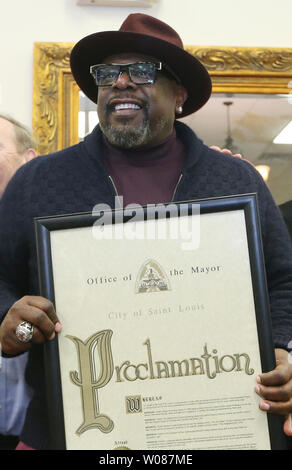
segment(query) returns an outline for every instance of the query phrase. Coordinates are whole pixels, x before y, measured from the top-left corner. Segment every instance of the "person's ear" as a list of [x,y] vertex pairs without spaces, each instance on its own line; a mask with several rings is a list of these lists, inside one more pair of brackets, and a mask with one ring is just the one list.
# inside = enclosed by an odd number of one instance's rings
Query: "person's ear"
[[176,107],[175,111],[177,116],[179,117],[180,113],[181,115],[183,111],[183,106],[188,96],[187,90],[183,87],[182,86],[178,86],[176,103]]
[[27,162],[31,160],[37,156],[37,154],[35,150],[36,149],[30,148],[24,153],[24,156],[26,162]]

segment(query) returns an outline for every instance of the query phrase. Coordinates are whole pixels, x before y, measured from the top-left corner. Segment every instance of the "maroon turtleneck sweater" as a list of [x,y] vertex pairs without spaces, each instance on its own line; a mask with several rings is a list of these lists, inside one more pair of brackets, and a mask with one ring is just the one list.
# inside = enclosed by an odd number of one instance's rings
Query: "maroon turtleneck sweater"
[[168,139],[159,145],[151,148],[135,150],[131,150],[119,149],[113,146],[104,138],[104,144],[103,161],[106,168],[113,181],[119,196],[123,196],[123,205],[136,204],[144,205],[148,204],[167,203],[171,201],[184,164],[184,157],[185,153],[183,143],[177,138],[175,130]]

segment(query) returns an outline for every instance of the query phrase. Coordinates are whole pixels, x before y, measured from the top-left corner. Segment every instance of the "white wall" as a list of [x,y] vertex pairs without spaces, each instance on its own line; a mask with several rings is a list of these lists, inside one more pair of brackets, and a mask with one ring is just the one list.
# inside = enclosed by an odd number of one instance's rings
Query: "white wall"
[[98,31],[119,29],[122,22],[129,13],[140,11],[155,16],[168,23],[177,30],[185,44],[202,45],[262,46],[271,47],[292,47],[292,30],[291,26],[292,0],[247,0],[243,2],[238,0],[162,0],[152,8],[143,9],[126,7],[122,8],[110,7],[76,6],[76,0],[0,0],[0,111],[9,113],[31,127],[32,113],[33,47],[34,41],[55,41],[74,42],[86,35]]

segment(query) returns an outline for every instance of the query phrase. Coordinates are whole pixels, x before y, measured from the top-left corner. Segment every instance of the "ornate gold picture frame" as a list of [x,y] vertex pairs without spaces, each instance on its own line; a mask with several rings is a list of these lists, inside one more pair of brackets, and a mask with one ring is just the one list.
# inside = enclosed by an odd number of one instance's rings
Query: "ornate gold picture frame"
[[[69,56],[74,43],[42,42],[36,42],[34,46],[33,118],[33,128],[38,144],[38,154],[45,154],[53,152],[78,142],[78,129],[79,89],[71,74],[69,62]],[[185,46],[186,50],[195,56],[206,66],[212,78],[213,86],[213,93],[230,93],[285,94],[292,93],[292,49],[266,48],[219,47]]]

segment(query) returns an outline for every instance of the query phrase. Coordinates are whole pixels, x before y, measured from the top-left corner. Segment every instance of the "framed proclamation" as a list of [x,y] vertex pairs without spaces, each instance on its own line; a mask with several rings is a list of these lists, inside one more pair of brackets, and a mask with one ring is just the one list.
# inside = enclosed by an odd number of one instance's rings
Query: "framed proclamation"
[[257,375],[275,368],[269,308],[256,194],[234,196],[143,207],[135,206],[112,210],[104,205],[94,207],[93,212],[35,219],[40,287],[40,294],[54,302],[63,329],[54,340],[45,343],[45,367],[52,448],[59,449],[107,450],[120,449],[142,450],[219,449],[282,449],[284,440],[280,419],[259,410],[260,397],[254,391]]

